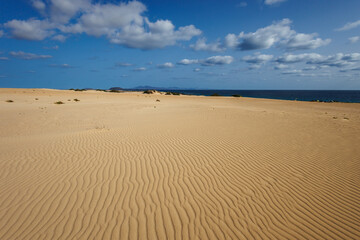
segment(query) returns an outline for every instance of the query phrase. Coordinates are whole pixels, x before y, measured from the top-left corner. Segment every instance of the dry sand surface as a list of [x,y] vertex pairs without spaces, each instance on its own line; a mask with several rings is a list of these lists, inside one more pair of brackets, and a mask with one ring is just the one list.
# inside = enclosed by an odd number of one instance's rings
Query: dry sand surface
[[[0,239],[229,239],[360,239],[360,104],[299,102],[242,98],[148,95],[137,93],[108,93],[92,91],[81,92],[39,89],[0,89]],[[64,101],[62,105],[53,104],[57,101]]]

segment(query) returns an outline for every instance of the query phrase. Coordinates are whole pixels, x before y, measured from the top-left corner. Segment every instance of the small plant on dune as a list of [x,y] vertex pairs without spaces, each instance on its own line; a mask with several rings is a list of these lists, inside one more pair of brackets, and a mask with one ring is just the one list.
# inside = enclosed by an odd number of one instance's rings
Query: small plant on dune
[[71,101],[71,99],[66,100],[69,101]]
[[176,92],[166,92],[165,95],[180,95],[180,93]]
[[78,99],[72,99],[76,102],[81,101]]
[[142,93],[145,94],[151,94],[155,93],[155,90],[146,90]]
[[222,96],[217,93],[214,93],[210,96]]
[[64,104],[64,102],[60,101],[56,101],[58,102],[54,102],[54,104]]
[[236,95],[231,95],[234,97],[243,97],[240,95],[234,94]]
[[156,102],[160,102],[160,100],[158,99],[156,99]]
[[11,103],[15,101],[12,100],[6,100],[6,102]]
[[35,100],[40,100],[37,98],[35,98]]
[[122,91],[116,90],[109,90],[109,92],[116,93],[120,93]]

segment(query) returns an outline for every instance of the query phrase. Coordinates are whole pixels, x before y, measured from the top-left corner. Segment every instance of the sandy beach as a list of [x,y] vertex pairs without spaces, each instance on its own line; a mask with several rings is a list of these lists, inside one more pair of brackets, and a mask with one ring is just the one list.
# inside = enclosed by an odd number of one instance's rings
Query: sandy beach
[[[360,239],[360,103],[322,103],[227,97],[219,97],[148,95],[134,92],[120,93],[40,89],[0,89],[0,239],[210,239]],[[60,100],[65,104],[53,104]]]

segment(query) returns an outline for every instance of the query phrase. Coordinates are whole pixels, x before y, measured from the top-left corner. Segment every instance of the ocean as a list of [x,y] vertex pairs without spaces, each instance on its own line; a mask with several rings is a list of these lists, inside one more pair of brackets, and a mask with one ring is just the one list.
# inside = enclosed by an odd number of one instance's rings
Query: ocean
[[360,103],[360,90],[295,90],[166,90],[162,89],[161,91],[165,91],[176,92],[189,95],[199,95],[210,96],[214,94],[217,94],[221,96],[225,96],[240,95],[244,97],[275,99],[287,100],[308,101],[337,102]]

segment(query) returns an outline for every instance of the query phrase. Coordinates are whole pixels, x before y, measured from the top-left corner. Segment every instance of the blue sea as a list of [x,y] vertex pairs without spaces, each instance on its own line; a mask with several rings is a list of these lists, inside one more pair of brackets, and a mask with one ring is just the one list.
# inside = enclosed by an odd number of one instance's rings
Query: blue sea
[[240,95],[244,97],[260,98],[273,99],[289,100],[306,101],[312,101],[335,102],[341,102],[360,103],[360,90],[340,90],[342,91],[334,90],[166,90],[162,89],[161,91],[167,91],[176,92],[189,95],[199,95],[210,96],[214,94],[225,96]]

